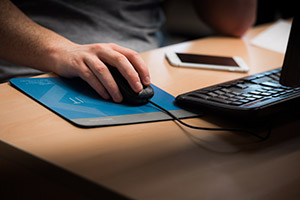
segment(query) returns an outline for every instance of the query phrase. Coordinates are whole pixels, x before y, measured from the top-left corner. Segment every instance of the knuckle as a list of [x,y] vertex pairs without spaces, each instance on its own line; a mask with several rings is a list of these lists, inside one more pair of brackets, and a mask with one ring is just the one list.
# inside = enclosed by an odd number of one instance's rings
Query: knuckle
[[72,67],[73,66],[81,66],[83,62],[82,58],[80,57],[73,57],[71,60]]
[[123,63],[125,60],[125,56],[121,54],[116,54],[118,55],[115,55],[114,59],[119,63]]
[[140,58],[140,54],[132,50],[129,50],[129,52],[128,56],[132,59],[136,60]]
[[129,78],[135,81],[138,81],[139,79],[138,73],[134,70],[127,70],[126,73]]
[[100,43],[96,43],[91,45],[90,46],[90,50],[93,52],[100,51],[105,49],[105,45],[104,45]]
[[107,43],[109,44],[106,44],[112,48],[117,48],[119,46],[117,44],[113,43]]
[[98,74],[103,74],[107,71],[107,67],[103,65],[98,65],[95,67],[95,71],[96,70]]
[[87,81],[92,79],[93,77],[93,73],[88,69],[82,69],[80,74],[81,78]]

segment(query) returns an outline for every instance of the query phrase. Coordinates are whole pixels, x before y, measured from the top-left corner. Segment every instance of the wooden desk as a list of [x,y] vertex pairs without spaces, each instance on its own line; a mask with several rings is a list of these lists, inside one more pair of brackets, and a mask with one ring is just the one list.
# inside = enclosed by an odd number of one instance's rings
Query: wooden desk
[[[77,128],[13,88],[7,84],[0,84],[0,139],[4,142],[52,164],[102,186],[106,187],[130,198],[141,199],[299,199],[300,195],[300,154],[299,119],[291,120],[279,125],[274,125],[271,138],[263,142],[259,142],[253,137],[248,135],[217,131],[213,132],[194,130],[179,126],[176,122],[170,121],[122,126],[86,129]],[[283,60],[283,55],[249,45],[249,40],[266,27],[257,27],[249,32],[243,39],[216,37],[202,39],[175,45],[147,52],[142,54],[150,69],[153,83],[175,96],[181,93],[247,75],[247,74],[171,67],[164,58],[164,52],[171,50],[194,53],[202,53],[229,56],[236,55],[242,57],[251,68],[248,74],[252,74],[279,67]],[[237,124],[212,117],[202,117],[198,119],[188,119],[187,122],[207,127],[217,127]]]

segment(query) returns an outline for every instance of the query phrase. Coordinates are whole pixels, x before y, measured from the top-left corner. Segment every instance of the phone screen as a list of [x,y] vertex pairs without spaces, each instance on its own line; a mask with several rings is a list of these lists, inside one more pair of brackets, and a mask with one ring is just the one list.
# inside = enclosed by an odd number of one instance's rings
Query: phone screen
[[194,54],[190,54],[176,53],[179,58],[182,61],[180,62],[191,63],[201,64],[218,65],[222,65],[235,67],[239,67],[239,66],[235,61],[233,58],[229,57],[211,56]]

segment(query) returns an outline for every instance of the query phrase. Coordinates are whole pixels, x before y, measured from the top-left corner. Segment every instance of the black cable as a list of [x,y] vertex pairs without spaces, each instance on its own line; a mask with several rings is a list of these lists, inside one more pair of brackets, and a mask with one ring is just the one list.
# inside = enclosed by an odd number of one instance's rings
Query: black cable
[[271,129],[269,129],[267,135],[265,136],[261,136],[253,132],[246,129],[234,128],[212,128],[204,127],[194,126],[186,123],[181,120],[170,112],[164,108],[153,102],[154,101],[149,100],[148,102],[155,106],[167,114],[175,120],[179,122],[181,124],[187,127],[194,129],[202,130],[215,131],[227,131],[240,132],[244,132],[252,135],[262,140],[265,140],[269,138],[271,131]]

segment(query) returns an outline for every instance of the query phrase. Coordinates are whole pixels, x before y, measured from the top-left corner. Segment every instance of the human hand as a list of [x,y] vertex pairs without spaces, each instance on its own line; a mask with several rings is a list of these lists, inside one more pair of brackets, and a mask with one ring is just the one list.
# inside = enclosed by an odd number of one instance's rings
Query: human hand
[[122,96],[109,70],[104,63],[107,63],[117,68],[124,77],[135,92],[142,91],[142,83],[147,86],[150,84],[149,73],[147,67],[138,53],[127,48],[122,47],[115,44],[104,44],[104,43],[84,45],[77,44],[58,34],[49,29],[38,24],[29,18],[17,7],[10,1],[0,1],[0,23],[1,27],[0,34],[0,43],[2,51],[0,49],[0,58],[9,62],[19,65],[34,68],[43,71],[51,71],[59,75],[66,77],[80,77],[95,89],[103,98],[107,99],[111,97],[116,102],[122,102]]
[[135,92],[140,92],[143,88],[142,83],[146,86],[150,85],[150,77],[148,69],[141,57],[137,52],[117,45],[112,43],[104,43],[81,45],[72,43],[64,46],[58,51],[53,54],[55,61],[52,71],[64,77],[80,77],[88,83],[102,98],[107,99],[111,98],[116,102],[121,102],[123,98],[117,85],[105,63],[107,63],[117,68],[124,77]]

